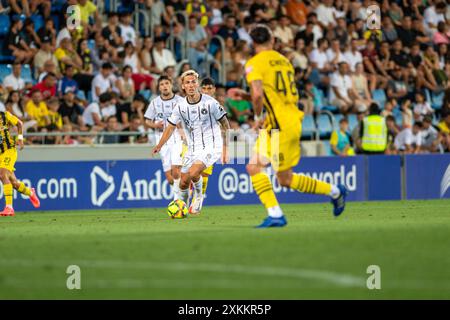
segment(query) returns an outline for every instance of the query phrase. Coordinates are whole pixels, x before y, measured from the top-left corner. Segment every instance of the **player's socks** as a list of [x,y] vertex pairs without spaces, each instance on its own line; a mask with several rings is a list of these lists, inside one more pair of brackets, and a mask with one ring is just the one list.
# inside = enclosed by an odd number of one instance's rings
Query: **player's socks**
[[191,189],[187,188],[189,189],[181,189],[180,187],[180,190],[179,195],[181,200],[185,202],[188,207],[189,205],[189,201],[188,203],[189,197],[189,190]]
[[194,188],[194,196],[196,196],[197,198],[197,196],[202,194],[203,177],[201,175],[199,179],[197,182],[193,182]]
[[267,174],[263,173],[259,173],[250,177],[254,188],[260,200],[266,209],[276,207],[280,206],[279,205],[273,190],[272,184]]
[[283,212],[279,206],[275,206],[277,207],[268,208],[268,215],[273,218],[281,218],[283,216]]
[[179,189],[180,178],[176,179],[174,179],[173,189],[174,195],[174,200],[180,199],[180,187]]
[[13,188],[12,184],[5,184],[4,187],[4,191],[5,201],[6,207],[12,207],[13,201]]
[[208,184],[209,176],[203,176],[202,194],[205,195],[206,193],[207,186]]
[[26,195],[26,196],[30,196],[31,194],[31,189],[26,186],[22,181],[21,183],[20,181],[19,186],[16,190],[20,193]]
[[293,173],[292,180],[289,188],[305,193],[320,194],[327,195],[331,195],[332,191],[332,185],[328,183],[309,177],[305,175]]
[[341,192],[337,185],[332,185],[331,189],[330,194],[329,194],[332,199],[338,199],[341,194]]

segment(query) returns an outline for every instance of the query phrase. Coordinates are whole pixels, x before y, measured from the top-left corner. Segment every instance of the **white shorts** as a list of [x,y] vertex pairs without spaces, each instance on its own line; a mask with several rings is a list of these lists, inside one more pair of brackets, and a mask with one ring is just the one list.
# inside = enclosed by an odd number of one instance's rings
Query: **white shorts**
[[172,166],[181,166],[182,164],[182,142],[174,144],[168,145],[164,145],[161,150],[160,153],[163,169],[164,172],[167,172],[171,170]]
[[222,150],[214,150],[206,149],[208,150],[203,150],[199,152],[195,152],[195,153],[188,151],[184,157],[182,166],[181,171],[183,173],[187,173],[193,164],[193,163],[197,161],[201,161],[206,167],[207,168],[213,165],[221,158],[222,154]]

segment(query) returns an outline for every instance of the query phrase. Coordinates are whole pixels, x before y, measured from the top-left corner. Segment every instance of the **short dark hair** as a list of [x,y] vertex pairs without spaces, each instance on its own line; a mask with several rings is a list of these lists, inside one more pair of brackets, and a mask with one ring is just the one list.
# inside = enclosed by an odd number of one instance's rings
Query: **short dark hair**
[[201,86],[205,86],[210,85],[215,87],[215,82],[212,78],[208,77],[204,78],[201,82]]
[[48,79],[50,77],[55,77],[56,79],[56,77],[55,73],[51,72],[50,72],[48,73],[47,73],[43,79],[44,80]]
[[396,121],[394,117],[395,116],[389,115],[385,118],[387,123],[387,121],[391,121],[395,123]]
[[369,114],[372,115],[376,115],[380,114],[381,110],[380,112],[380,108],[379,106],[376,102],[372,102],[369,107]]
[[159,88],[160,83],[165,80],[169,81],[169,82],[173,83],[173,80],[171,79],[172,78],[166,75],[162,75],[158,78],[157,85]]
[[102,93],[99,97],[99,102],[102,103],[108,102],[112,100],[112,97],[110,93],[108,92],[104,92],[106,93]]
[[426,115],[425,117],[424,115],[423,122],[430,123],[430,125],[433,121],[433,120],[432,116],[428,115]]
[[268,42],[272,39],[272,34],[270,30],[267,26],[263,25],[257,25],[250,33],[250,35],[254,43],[259,44],[264,44]]
[[109,62],[104,62],[106,63],[103,63],[101,68],[104,69],[111,69],[109,70],[113,69],[113,65]]
[[133,102],[141,102],[146,105],[148,104],[148,102],[143,95],[139,94],[136,94],[133,100]]
[[416,121],[413,126],[418,126],[416,127],[422,128],[423,127],[423,123],[420,121]]

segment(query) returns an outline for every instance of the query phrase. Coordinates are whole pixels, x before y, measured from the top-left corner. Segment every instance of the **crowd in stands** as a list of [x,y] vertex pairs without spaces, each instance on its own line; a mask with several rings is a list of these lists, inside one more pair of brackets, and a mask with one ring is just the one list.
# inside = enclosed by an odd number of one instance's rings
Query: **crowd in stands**
[[[249,33],[254,24],[266,23],[275,35],[275,49],[287,57],[295,68],[294,80],[300,95],[299,108],[314,118],[325,111],[336,130],[324,139],[331,139],[331,154],[348,155],[358,152],[357,127],[349,127],[348,116],[362,119],[373,101],[379,105],[389,127],[389,153],[449,152],[450,146],[450,7],[444,0],[399,0],[395,1],[345,0],[191,0],[122,0],[116,13],[92,0],[1,0],[0,18],[9,19],[10,29],[1,39],[3,68],[7,68],[0,90],[0,109],[7,110],[24,120],[26,132],[61,132],[67,135],[28,138],[27,143],[81,144],[86,143],[153,143],[143,116],[150,100],[157,95],[156,81],[162,73],[175,79],[175,89],[180,93],[178,75],[193,67],[202,77],[211,76],[217,84],[216,98],[228,109],[233,129],[239,130],[241,138],[253,134],[252,105],[233,93],[235,88],[248,89],[245,80],[245,63],[252,55],[252,43]],[[151,23],[146,31],[139,22],[135,27],[134,14],[136,6],[149,13]],[[74,4],[80,9],[81,25],[72,29],[67,8]],[[366,8],[375,3],[380,7],[379,28],[373,25]],[[340,139],[348,140],[348,144],[338,151],[337,144],[344,145]],[[121,131],[134,133],[129,135],[113,134]],[[84,135],[71,135],[82,131]]]

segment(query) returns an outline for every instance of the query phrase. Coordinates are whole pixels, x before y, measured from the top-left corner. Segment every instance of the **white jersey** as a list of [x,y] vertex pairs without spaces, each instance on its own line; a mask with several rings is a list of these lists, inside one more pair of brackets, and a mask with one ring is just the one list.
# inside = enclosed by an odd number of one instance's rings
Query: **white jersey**
[[173,125],[177,125],[181,122],[188,142],[189,152],[196,154],[208,150],[222,150],[223,142],[219,121],[226,116],[226,112],[217,100],[208,95],[202,94],[198,103],[191,104],[187,100],[187,98],[183,98],[174,109],[168,121]]
[[[158,122],[163,121],[164,125],[163,129],[155,129],[156,140],[157,139],[156,143],[158,143],[162,136],[164,130],[168,125],[167,120],[171,115],[176,105],[178,105],[180,101],[185,100],[176,94],[172,99],[166,100],[163,99],[159,96],[151,101],[145,113],[144,118]],[[178,131],[176,129],[171,137],[167,142],[167,145],[177,144],[182,142],[181,137]]]

